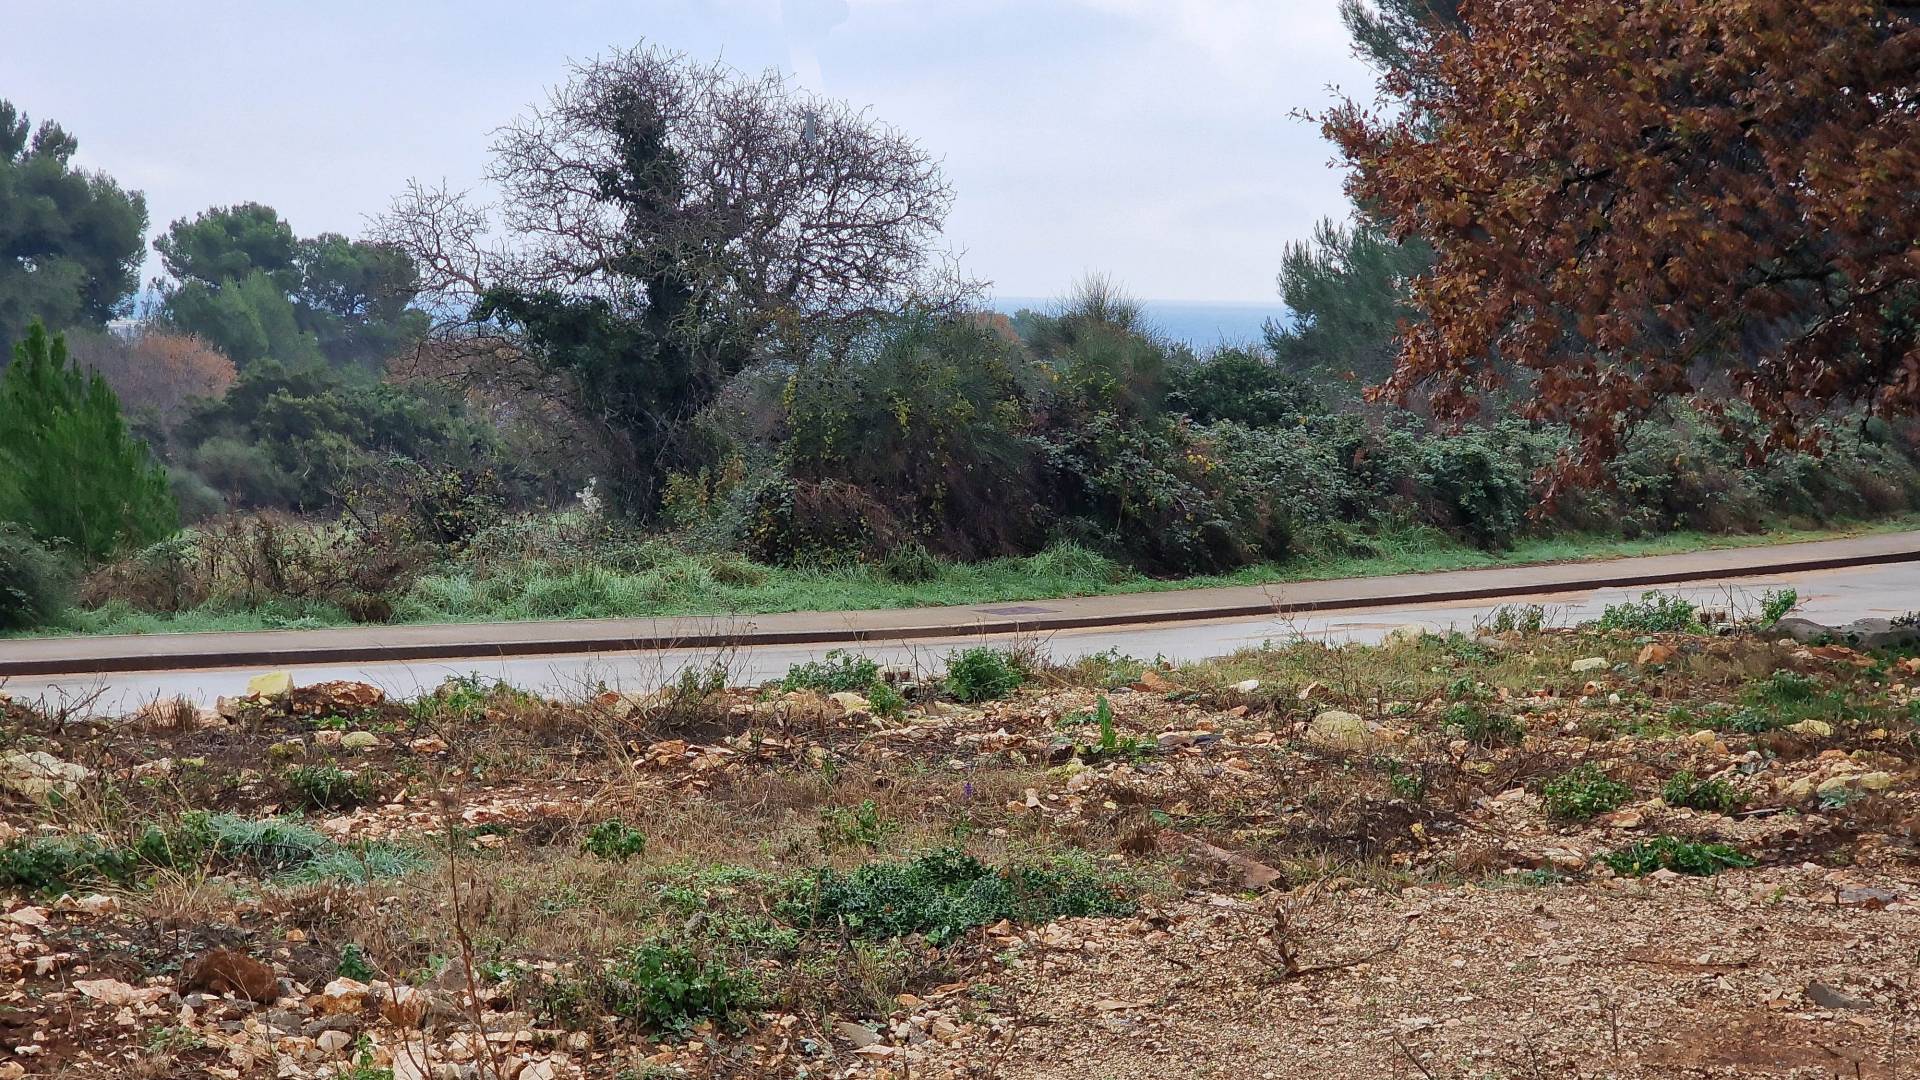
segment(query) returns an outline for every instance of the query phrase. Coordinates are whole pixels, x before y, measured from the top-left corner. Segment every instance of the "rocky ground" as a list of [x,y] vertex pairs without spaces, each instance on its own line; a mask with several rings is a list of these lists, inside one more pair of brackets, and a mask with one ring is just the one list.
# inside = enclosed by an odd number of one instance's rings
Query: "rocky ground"
[[390,702],[369,686],[260,680],[257,694],[207,711],[161,702],[131,717],[94,718],[81,703],[5,702],[0,880],[6,887],[0,1080],[9,1077],[883,1077],[1889,1077],[1920,1074],[1915,979],[1920,960],[1920,659],[1750,631],[1692,634],[1538,630],[1471,637],[1400,634],[1383,648],[1288,645],[1171,671],[1115,656],[1039,672],[1001,701],[840,665],[796,675],[793,688],[726,689],[724,675],[691,671],[674,692],[554,702],[463,679],[418,702]]

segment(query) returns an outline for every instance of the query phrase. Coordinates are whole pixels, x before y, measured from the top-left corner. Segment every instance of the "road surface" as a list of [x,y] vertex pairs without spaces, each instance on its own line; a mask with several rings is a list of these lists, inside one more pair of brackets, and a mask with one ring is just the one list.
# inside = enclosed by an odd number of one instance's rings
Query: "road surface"
[[[1112,651],[1136,657],[1190,662],[1264,644],[1307,639],[1335,642],[1375,642],[1396,625],[1417,624],[1430,629],[1471,631],[1503,604],[1536,603],[1547,607],[1550,625],[1567,625],[1598,616],[1606,605],[1637,597],[1645,586],[1539,592],[1528,596],[1303,613],[1287,617],[1265,614],[1184,622],[1070,628],[1027,634],[963,634],[903,641],[779,644],[503,657],[496,655],[408,661],[359,661],[334,664],[284,665],[301,684],[341,678],[368,682],[404,698],[429,690],[450,676],[476,674],[549,695],[583,694],[601,687],[645,691],[689,668],[725,664],[733,684],[752,684],[783,676],[791,665],[820,657],[833,648],[851,648],[886,663],[936,674],[949,650],[980,644],[1030,644],[1059,661]],[[1716,578],[1662,587],[1715,609],[1752,612],[1767,589],[1792,587],[1801,595],[1797,614],[1823,622],[1841,623],[1864,617],[1895,617],[1920,607],[1920,561],[1837,569],[1799,571],[1756,577]],[[3,688],[17,698],[83,699],[97,695],[90,708],[103,713],[126,712],[156,698],[183,696],[202,703],[241,692],[260,665],[112,673],[80,673],[7,679]]]

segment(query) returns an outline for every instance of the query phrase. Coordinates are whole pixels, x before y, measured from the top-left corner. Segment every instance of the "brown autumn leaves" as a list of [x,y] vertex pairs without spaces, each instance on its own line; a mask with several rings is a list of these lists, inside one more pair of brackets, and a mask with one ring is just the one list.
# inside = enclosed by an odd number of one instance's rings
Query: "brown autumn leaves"
[[1578,442],[1556,482],[1589,480],[1633,421],[1669,399],[1696,395],[1710,409],[1744,399],[1769,423],[1768,449],[1816,446],[1820,414],[1833,405],[1862,401],[1886,416],[1920,415],[1920,5],[1859,0],[1480,0],[1463,5],[1466,33],[1439,31],[1413,50],[1411,68],[1382,76],[1383,111],[1350,102],[1318,117],[1353,169],[1349,193],[1387,218],[1398,234],[1425,236],[1437,251],[1433,269],[1412,284],[1421,319],[1404,326],[1398,369],[1376,392],[1400,400],[1419,390],[1442,417],[1472,416],[1488,389],[1514,384],[1530,417],[1569,423]]

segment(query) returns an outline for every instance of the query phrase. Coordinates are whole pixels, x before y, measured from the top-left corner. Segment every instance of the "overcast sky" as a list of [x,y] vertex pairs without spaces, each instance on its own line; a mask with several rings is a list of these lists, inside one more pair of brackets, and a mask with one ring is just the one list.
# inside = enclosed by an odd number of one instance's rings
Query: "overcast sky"
[[266,0],[0,0],[9,47],[0,59],[0,91],[35,119],[56,118],[80,139],[83,161],[146,193],[154,227],[213,205],[255,200],[275,206],[302,236],[329,230],[358,235],[410,177],[474,187],[485,163],[488,134],[565,76],[568,61],[645,40],[749,69],[778,67],[911,133],[943,161],[959,193],[947,232],[971,271],[1006,296],[1055,296],[1086,270],[1106,271],[1143,298],[1270,301],[1282,243],[1306,235],[1316,217],[1346,212],[1329,146],[1291,111],[1328,103],[1330,86],[1358,96],[1370,93],[1369,73],[1353,58],[1333,0]]

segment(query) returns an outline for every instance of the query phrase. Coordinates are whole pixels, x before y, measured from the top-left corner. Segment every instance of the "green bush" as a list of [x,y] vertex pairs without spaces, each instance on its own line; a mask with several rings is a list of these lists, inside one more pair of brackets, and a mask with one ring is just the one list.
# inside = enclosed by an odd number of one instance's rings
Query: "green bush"
[[1670,805],[1724,814],[1741,807],[1745,798],[1724,779],[1700,779],[1689,771],[1681,771],[1670,778],[1662,788],[1662,799]]
[[645,853],[646,837],[642,832],[616,820],[607,820],[595,824],[588,832],[581,844],[581,851],[609,861],[622,862]]
[[1025,674],[1007,652],[983,646],[948,655],[945,685],[948,693],[958,701],[972,703],[1003,698],[1011,694],[1025,682]]
[[880,681],[880,665],[870,658],[844,650],[836,649],[829,651],[822,660],[805,662],[791,667],[780,685],[783,691],[812,691],[825,694],[844,692],[866,693]]
[[140,860],[131,851],[115,847],[94,836],[66,837],[39,837],[15,838],[0,849],[0,887],[31,893],[55,894],[88,884],[129,885],[140,868]]
[[1553,817],[1574,820],[1581,820],[1614,810],[1633,794],[1628,786],[1611,779],[1595,764],[1587,763],[1545,782],[1541,787],[1540,794],[1546,810]]
[[1724,869],[1756,866],[1755,860],[1729,845],[1688,840],[1669,836],[1661,836],[1634,844],[1602,857],[1602,861],[1616,872],[1626,876],[1642,876],[1662,869],[1693,876],[1710,876]]
[[1033,423],[1027,399],[1041,375],[1013,343],[976,321],[911,310],[876,324],[833,357],[799,365],[782,397],[788,427],[787,478],[760,495],[751,528],[761,557],[780,562],[839,554],[880,559],[885,573],[925,574],[930,564],[916,555],[890,555],[921,543],[941,555],[966,558],[1029,553],[1044,544],[1051,513],[1040,483],[1040,457],[1028,431]]
[[1607,606],[1595,626],[1602,631],[1623,631],[1637,634],[1656,633],[1697,633],[1704,630],[1695,604],[1681,596],[1647,590],[1636,603],[1632,601]]
[[1769,590],[1762,595],[1761,608],[1757,622],[1762,629],[1771,627],[1787,616],[1798,604],[1800,599],[1796,589],[1790,588]]
[[874,714],[886,719],[897,720],[905,715],[908,703],[904,695],[898,690],[884,681],[877,681],[870,689],[867,696]]
[[1535,502],[1526,465],[1496,433],[1475,429],[1444,437],[1427,438],[1421,447],[1417,477],[1420,483],[1443,508],[1453,524],[1479,547],[1493,549],[1510,547],[1519,534],[1527,513]]
[[1005,920],[1033,924],[1063,917],[1126,915],[1136,908],[1123,889],[1084,860],[1064,859],[1052,863],[1015,865],[998,871],[956,849],[947,847],[905,862],[873,862],[845,874],[825,867],[791,884],[775,911],[786,923],[805,928],[843,930],[860,938],[891,938],[921,933],[934,946],[951,942],[972,928]]
[[1303,378],[1252,348],[1226,347],[1174,373],[1168,404],[1203,425],[1224,421],[1250,428],[1270,427],[1327,411],[1315,388]]
[[684,945],[661,938],[637,946],[620,957],[606,972],[602,981],[603,995],[614,1014],[664,1031],[683,1032],[704,1020],[726,1026],[736,1025],[761,996],[752,974],[737,970],[720,960],[700,956]]
[[39,544],[22,528],[0,521],[0,631],[25,630],[56,622],[71,603],[71,581],[66,567],[58,557]]

